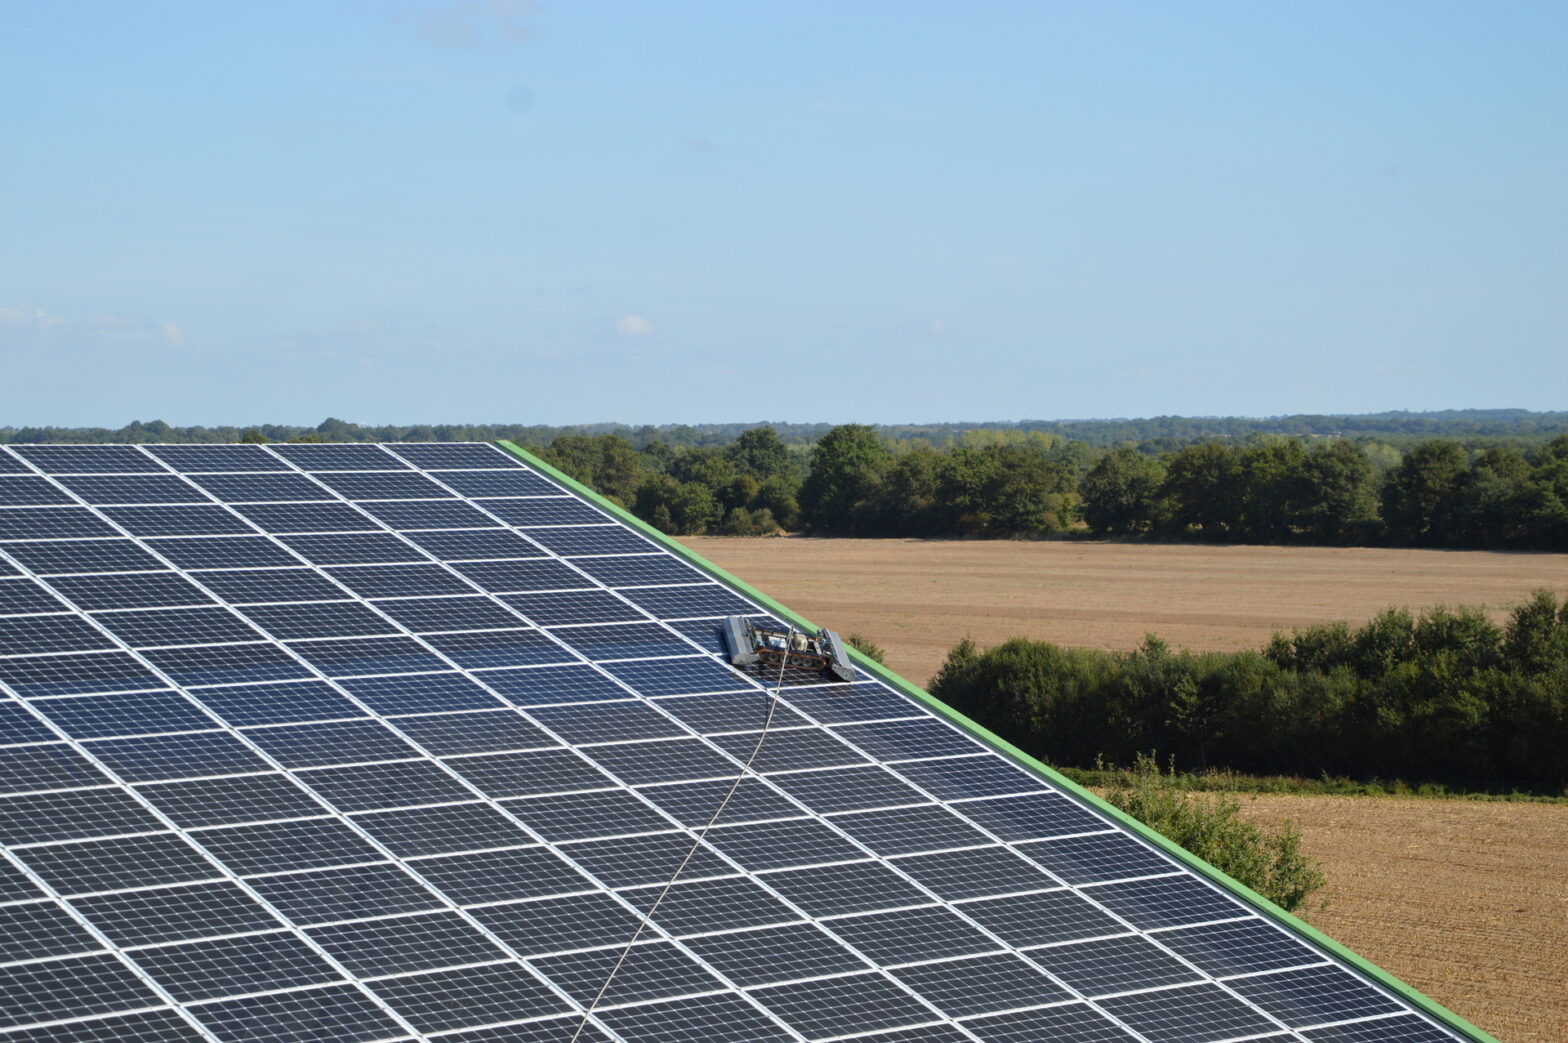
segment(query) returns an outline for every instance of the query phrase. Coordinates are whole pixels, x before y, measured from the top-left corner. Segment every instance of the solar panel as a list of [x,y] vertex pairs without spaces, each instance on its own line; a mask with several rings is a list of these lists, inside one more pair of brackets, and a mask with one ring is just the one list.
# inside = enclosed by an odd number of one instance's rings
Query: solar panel
[[485,1041],[673,1043],[695,1040],[1085,1041],[1463,1039],[1462,1030],[1139,836],[1123,823],[876,676],[845,684],[799,678],[774,693],[721,657],[717,621],[730,613],[770,618],[770,608],[501,448],[484,444],[298,446],[19,446],[0,451],[0,965],[0,1041]]

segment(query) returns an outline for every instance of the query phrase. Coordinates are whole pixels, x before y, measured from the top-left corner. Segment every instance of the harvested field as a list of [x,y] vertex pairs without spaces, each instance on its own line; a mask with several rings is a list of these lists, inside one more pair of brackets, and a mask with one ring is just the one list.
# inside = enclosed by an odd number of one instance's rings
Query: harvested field
[[1324,863],[1328,884],[1319,894],[1329,906],[1307,917],[1315,927],[1507,1043],[1560,1043],[1568,1034],[1568,989],[1564,985],[1564,968],[1568,963],[1568,805],[1500,803],[1361,797],[1274,796],[1242,797],[1246,815],[1266,824],[1294,818],[1303,832],[1304,850]]
[[920,684],[937,670],[949,648],[967,634],[984,647],[1018,635],[1076,646],[1130,650],[1150,631],[1174,645],[1202,651],[1259,648],[1277,630],[1340,619],[1360,622],[1389,605],[1484,604],[1500,619],[1533,588],[1543,586],[1568,593],[1568,555],[1467,551],[1120,544],[1103,542],[955,541],[693,537],[681,542],[823,626],[863,633],[887,649],[889,666]]

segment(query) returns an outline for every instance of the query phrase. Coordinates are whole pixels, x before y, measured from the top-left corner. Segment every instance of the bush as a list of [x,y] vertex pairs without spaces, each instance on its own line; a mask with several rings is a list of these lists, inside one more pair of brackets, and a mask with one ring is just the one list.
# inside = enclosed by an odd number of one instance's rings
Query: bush
[[1202,770],[1214,767],[1263,775],[1342,776],[1365,780],[1398,778],[1459,788],[1561,794],[1568,788],[1568,634],[1568,608],[1544,590],[1520,606],[1506,627],[1495,626],[1480,610],[1432,608],[1417,616],[1403,610],[1386,610],[1355,630],[1342,623],[1316,626],[1275,637],[1261,652],[1195,653],[1171,649],[1151,634],[1135,652],[1105,652],[1016,638],[984,651],[967,639],[953,648],[928,688],[935,696],[1033,754],[1054,764],[1083,768],[1100,759],[1123,765],[1145,750]]
[[1241,802],[1232,794],[1197,797],[1182,785],[1174,769],[1165,774],[1151,755],[1139,754],[1134,765],[1106,794],[1106,801],[1290,912],[1296,910],[1326,882],[1319,863],[1300,852],[1300,832],[1290,821],[1269,832],[1240,818]]
[[886,666],[885,650],[863,634],[852,632],[845,636],[845,641],[852,647],[877,663]]

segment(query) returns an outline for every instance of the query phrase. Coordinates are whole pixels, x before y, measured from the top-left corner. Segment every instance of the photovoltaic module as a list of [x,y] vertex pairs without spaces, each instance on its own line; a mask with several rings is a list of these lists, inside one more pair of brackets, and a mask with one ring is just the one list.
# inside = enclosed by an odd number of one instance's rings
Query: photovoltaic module
[[[11,445],[0,456],[0,1043],[341,1043],[402,1040],[499,1043],[645,1043],[860,1040],[870,1043],[1220,1043],[1424,1043],[1488,1037],[1165,849],[1079,791],[998,748],[980,731],[868,669],[849,685],[791,674],[775,697],[773,677],[729,666],[719,635],[722,618],[741,614],[782,628],[796,621],[522,455],[491,444]],[[695,842],[753,751],[757,755],[719,821]],[[691,857],[635,944],[627,945],[686,856]]]

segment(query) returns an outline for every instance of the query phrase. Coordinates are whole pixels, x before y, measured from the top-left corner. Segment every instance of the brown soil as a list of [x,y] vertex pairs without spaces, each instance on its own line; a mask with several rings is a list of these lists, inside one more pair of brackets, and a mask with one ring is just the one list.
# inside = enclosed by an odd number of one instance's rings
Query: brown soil
[[1315,927],[1507,1043],[1559,1043],[1568,1037],[1568,990],[1563,983],[1568,960],[1568,805],[1497,803],[1357,797],[1268,795],[1241,799],[1248,815],[1268,824],[1294,818],[1302,832],[1305,851],[1323,862],[1329,884],[1314,897],[1327,898],[1328,906],[1306,917]]
[[1390,605],[1485,604],[1499,620],[1535,586],[1568,593],[1568,555],[1348,548],[1146,545],[1091,542],[949,541],[693,537],[681,542],[820,625],[865,635],[886,649],[889,666],[919,684],[936,672],[949,648],[967,634],[985,647],[1018,635],[1086,648],[1130,649],[1152,631],[1173,645],[1202,651],[1258,648],[1279,630],[1340,619],[1361,622]]

